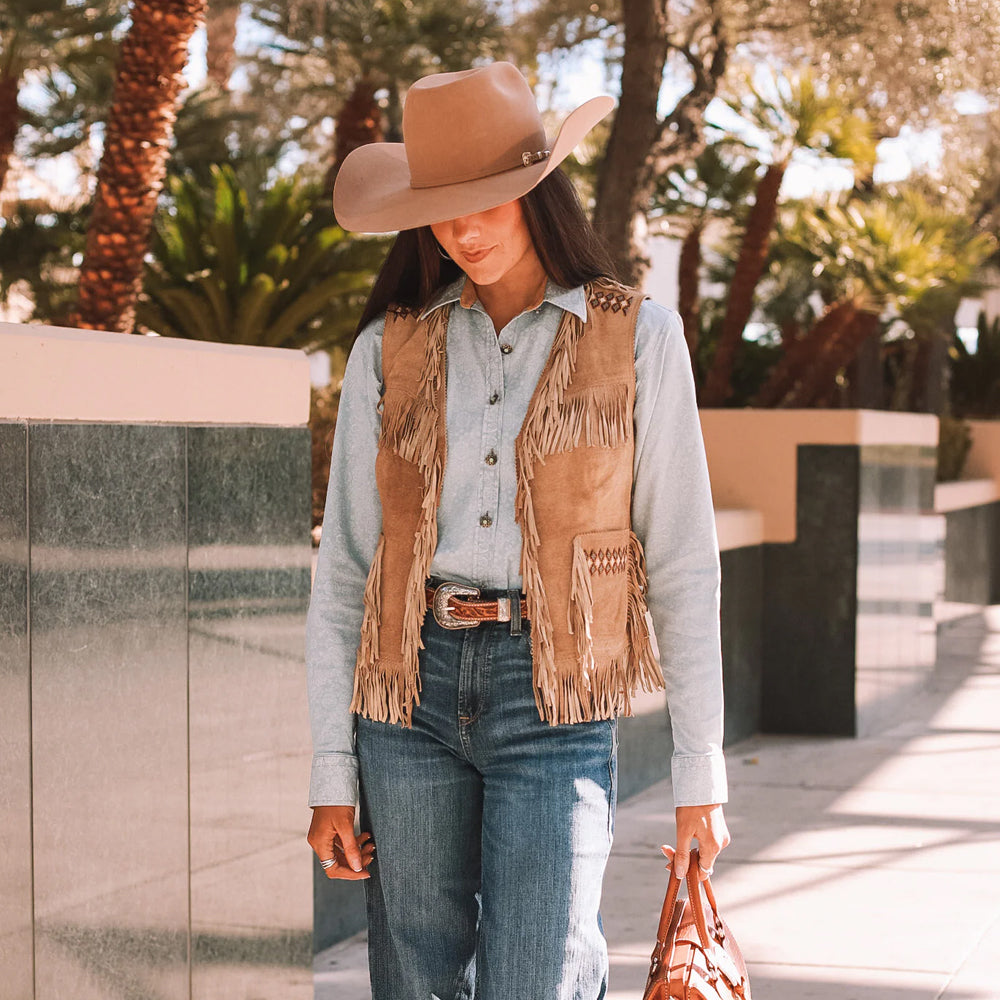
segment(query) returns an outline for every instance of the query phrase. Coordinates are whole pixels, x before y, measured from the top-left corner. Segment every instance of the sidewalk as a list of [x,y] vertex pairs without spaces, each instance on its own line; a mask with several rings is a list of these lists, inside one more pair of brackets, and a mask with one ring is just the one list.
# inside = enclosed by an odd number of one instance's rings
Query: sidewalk
[[[1000,607],[944,606],[954,617],[939,626],[938,667],[932,684],[914,702],[905,720],[876,737],[860,739],[757,736],[727,749],[731,799],[725,811],[733,840],[718,862],[713,882],[722,911],[745,952],[756,1000],[1000,1000],[1000,672]],[[640,1000],[665,882],[658,845],[671,839],[673,820],[669,781],[664,781],[619,806],[602,910],[611,958],[609,1000]],[[317,956],[316,1000],[370,1000],[363,934]]]

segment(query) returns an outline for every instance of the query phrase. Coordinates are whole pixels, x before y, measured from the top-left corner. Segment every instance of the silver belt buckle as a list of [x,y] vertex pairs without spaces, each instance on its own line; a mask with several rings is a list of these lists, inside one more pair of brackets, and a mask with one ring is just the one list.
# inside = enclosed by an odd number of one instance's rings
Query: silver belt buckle
[[451,596],[466,596],[477,597],[481,594],[479,589],[454,583],[443,583],[437,587],[434,593],[432,604],[433,615],[439,625],[447,629],[459,629],[476,627],[481,623],[477,621],[467,621],[455,618],[447,606]]

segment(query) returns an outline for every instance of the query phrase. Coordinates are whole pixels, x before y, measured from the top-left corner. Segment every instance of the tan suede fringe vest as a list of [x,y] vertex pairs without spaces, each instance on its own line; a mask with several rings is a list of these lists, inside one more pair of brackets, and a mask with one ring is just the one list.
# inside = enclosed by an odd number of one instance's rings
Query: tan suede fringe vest
[[[587,284],[588,320],[565,311],[516,442],[516,520],[522,532],[521,572],[530,620],[535,698],[540,717],[555,725],[631,714],[630,696],[638,689],[661,690],[664,678],[652,652],[646,617],[644,556],[630,521],[634,445],[633,408],[635,393],[634,342],[636,315],[644,295],[629,287],[604,281]],[[422,323],[414,310],[395,306],[388,309],[382,349],[383,390],[376,474],[384,524],[367,581],[351,711],[376,720],[410,725],[412,710],[419,701],[418,649],[426,607],[425,586],[437,540],[437,516],[446,451],[445,427],[447,306],[438,307]]]

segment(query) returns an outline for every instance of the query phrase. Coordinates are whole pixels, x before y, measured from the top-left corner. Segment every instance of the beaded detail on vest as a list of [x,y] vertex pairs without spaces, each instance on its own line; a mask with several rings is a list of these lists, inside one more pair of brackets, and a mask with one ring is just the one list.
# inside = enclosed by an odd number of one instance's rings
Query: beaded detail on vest
[[[641,545],[631,530],[630,511],[633,454],[634,324],[642,295],[626,286],[604,281],[587,284],[588,322],[565,310],[515,444],[516,476],[515,519],[522,532],[521,571],[530,622],[535,698],[540,717],[554,725],[631,714],[630,697],[637,689],[662,689],[663,675],[653,655],[646,620],[646,575]],[[445,457],[444,378],[448,307],[437,308],[423,324],[412,310],[398,306],[388,310],[383,345],[384,394],[377,474],[383,506],[383,530],[365,588],[364,613],[351,710],[370,718],[409,725],[413,708],[419,701],[420,632],[426,610],[425,586],[436,544],[436,521]]]

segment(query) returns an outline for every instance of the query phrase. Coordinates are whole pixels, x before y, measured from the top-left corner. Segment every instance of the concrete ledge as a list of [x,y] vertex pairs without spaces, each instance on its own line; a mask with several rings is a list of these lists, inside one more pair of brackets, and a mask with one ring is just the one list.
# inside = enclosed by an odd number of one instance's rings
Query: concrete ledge
[[43,326],[0,323],[0,419],[138,423],[242,424],[292,426],[307,424],[309,413],[309,361],[304,351],[256,347]]
[[956,481],[936,484],[934,492],[934,510],[939,513],[985,505],[1000,499],[1000,489],[993,479],[957,480]]
[[936,448],[938,440],[938,421],[936,415],[864,410],[849,410],[720,408],[699,410],[707,455],[714,501],[718,508],[758,509],[762,515],[765,542],[792,542],[796,536],[797,461],[799,445],[898,446]]
[[762,544],[764,540],[763,515],[759,510],[739,509],[716,509],[715,513],[718,542],[720,551]]

